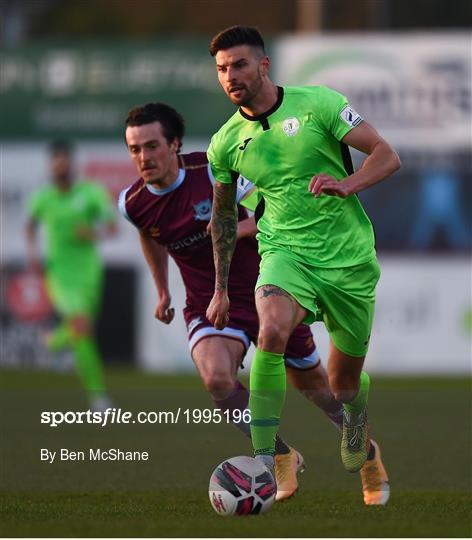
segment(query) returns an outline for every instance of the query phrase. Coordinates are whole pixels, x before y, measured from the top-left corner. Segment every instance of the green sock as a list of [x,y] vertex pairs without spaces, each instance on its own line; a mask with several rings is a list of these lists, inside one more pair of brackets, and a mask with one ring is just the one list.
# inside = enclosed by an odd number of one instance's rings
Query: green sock
[[368,375],[365,371],[361,371],[359,389],[359,390],[355,398],[351,402],[343,404],[345,409],[350,413],[354,415],[360,414],[365,408],[367,406],[369,389],[370,383],[370,379]]
[[256,348],[256,353],[251,367],[250,380],[250,387],[249,408],[251,412],[251,437],[255,455],[264,454],[275,455],[275,439],[279,428],[280,418],[285,399],[286,385],[286,375],[283,354],[266,352]]
[[73,339],[72,348],[74,353],[77,370],[84,386],[90,395],[99,395],[103,393],[105,389],[103,370],[101,361],[97,346],[94,339],[89,336],[80,336]]
[[57,352],[71,345],[71,333],[69,323],[68,321],[64,321],[52,332],[48,336],[47,341],[47,345],[50,350],[54,352]]

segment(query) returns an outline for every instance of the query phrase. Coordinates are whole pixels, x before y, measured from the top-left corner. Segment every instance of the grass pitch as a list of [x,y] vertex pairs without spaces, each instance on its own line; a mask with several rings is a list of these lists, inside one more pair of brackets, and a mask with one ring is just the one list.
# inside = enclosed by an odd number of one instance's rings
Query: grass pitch
[[[380,443],[392,486],[391,500],[386,507],[364,507],[362,500],[359,475],[344,472],[339,458],[339,435],[318,410],[297,393],[289,392],[282,422],[281,435],[304,454],[308,469],[300,478],[300,491],[292,500],[275,505],[267,515],[242,518],[222,518],[215,514],[208,501],[207,486],[211,470],[225,458],[243,454],[250,455],[250,444],[232,426],[209,424],[174,424],[113,426],[67,425],[54,428],[40,424],[40,412],[46,410],[85,410],[86,404],[74,376],[35,372],[5,372],[0,372],[1,440],[0,535],[5,536],[95,537],[99,536],[134,537],[464,537],[471,536],[471,387],[469,379],[372,378],[370,412],[374,436]],[[211,408],[212,404],[196,376],[158,377],[126,371],[109,372],[109,386],[117,407],[133,411],[149,411]],[[57,462],[50,464],[40,461],[40,450],[111,448],[150,452],[149,462]]]

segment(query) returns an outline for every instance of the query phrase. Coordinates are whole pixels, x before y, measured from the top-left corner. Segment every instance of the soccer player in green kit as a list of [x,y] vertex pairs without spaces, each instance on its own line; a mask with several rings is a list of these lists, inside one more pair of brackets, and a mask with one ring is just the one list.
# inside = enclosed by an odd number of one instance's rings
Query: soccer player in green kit
[[26,230],[29,264],[38,272],[41,268],[36,239],[37,225],[44,225],[46,239],[45,276],[48,293],[53,304],[62,319],[60,324],[45,340],[52,351],[67,347],[73,350],[77,370],[88,395],[90,407],[94,410],[104,410],[111,404],[106,394],[101,358],[93,333],[94,325],[101,302],[103,275],[103,269],[96,245],[100,238],[114,234],[116,230],[114,210],[105,189],[96,183],[84,181],[73,181],[73,166],[70,145],[65,141],[56,141],[51,146],[51,172],[53,184],[43,187],[31,195],[29,202],[29,219]]
[[[285,397],[286,379],[282,355],[288,336],[297,324],[323,320],[330,335],[328,374],[331,391],[344,408],[341,456],[345,468],[353,473],[379,458],[379,448],[370,441],[367,419],[369,377],[362,369],[368,346],[374,312],[375,288],[380,272],[375,253],[373,228],[356,194],[389,176],[400,167],[399,157],[387,142],[351,108],[345,96],[325,87],[278,87],[269,78],[269,60],[265,53],[263,40],[256,28],[237,26],[221,31],[211,42],[210,52],[215,58],[220,83],[231,100],[239,109],[213,137],[207,154],[215,179],[212,231],[216,272],[215,293],[207,311],[207,318],[218,328],[225,327],[228,311],[227,278],[236,236],[235,179],[240,174],[253,180],[266,206],[258,223],[259,252],[262,258],[256,290],[256,303],[260,324],[256,353],[251,370],[250,390],[251,430],[255,455],[269,467],[273,467],[274,442]],[[353,171],[348,145],[368,155],[358,171]],[[376,504],[384,504],[388,498],[387,484],[375,490]]]

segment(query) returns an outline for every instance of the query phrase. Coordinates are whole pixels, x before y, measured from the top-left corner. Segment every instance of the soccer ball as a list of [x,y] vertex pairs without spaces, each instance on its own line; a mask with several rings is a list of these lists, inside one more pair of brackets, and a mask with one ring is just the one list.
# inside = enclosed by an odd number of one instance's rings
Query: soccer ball
[[274,502],[276,493],[276,485],[272,475],[263,463],[256,459],[244,456],[239,456],[226,460],[216,467],[210,478],[209,491],[209,496],[212,506],[217,513],[222,516],[258,514],[268,511]]

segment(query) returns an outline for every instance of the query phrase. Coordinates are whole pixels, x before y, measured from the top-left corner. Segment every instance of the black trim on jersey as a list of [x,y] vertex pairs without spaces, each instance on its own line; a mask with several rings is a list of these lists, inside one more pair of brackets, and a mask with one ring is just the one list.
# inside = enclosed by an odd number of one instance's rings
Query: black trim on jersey
[[349,176],[350,175],[354,173],[354,170],[351,156],[349,148],[346,144],[341,142],[340,144],[341,148],[341,153],[344,167]]
[[[342,142],[340,143],[343,162],[344,167],[349,176],[354,173],[354,169],[352,161],[352,158],[350,153],[349,146]],[[374,236],[374,247],[376,246],[377,240],[375,228],[373,223],[369,216],[366,214],[371,224]],[[356,192],[356,197],[360,198],[359,197]]]
[[262,217],[264,213],[265,209],[265,202],[263,197],[261,197],[261,199],[255,209],[254,214],[255,220],[257,225],[258,222]]
[[283,87],[277,86],[278,93],[276,103],[267,111],[259,115],[253,116],[246,113],[240,108],[239,111],[242,116],[247,120],[252,121],[259,121],[261,124],[264,131],[269,130],[270,126],[268,121],[268,117],[276,111],[281,105],[283,101],[284,93]]
[[265,117],[260,119],[260,122],[264,132],[270,129],[270,126],[267,117]]

